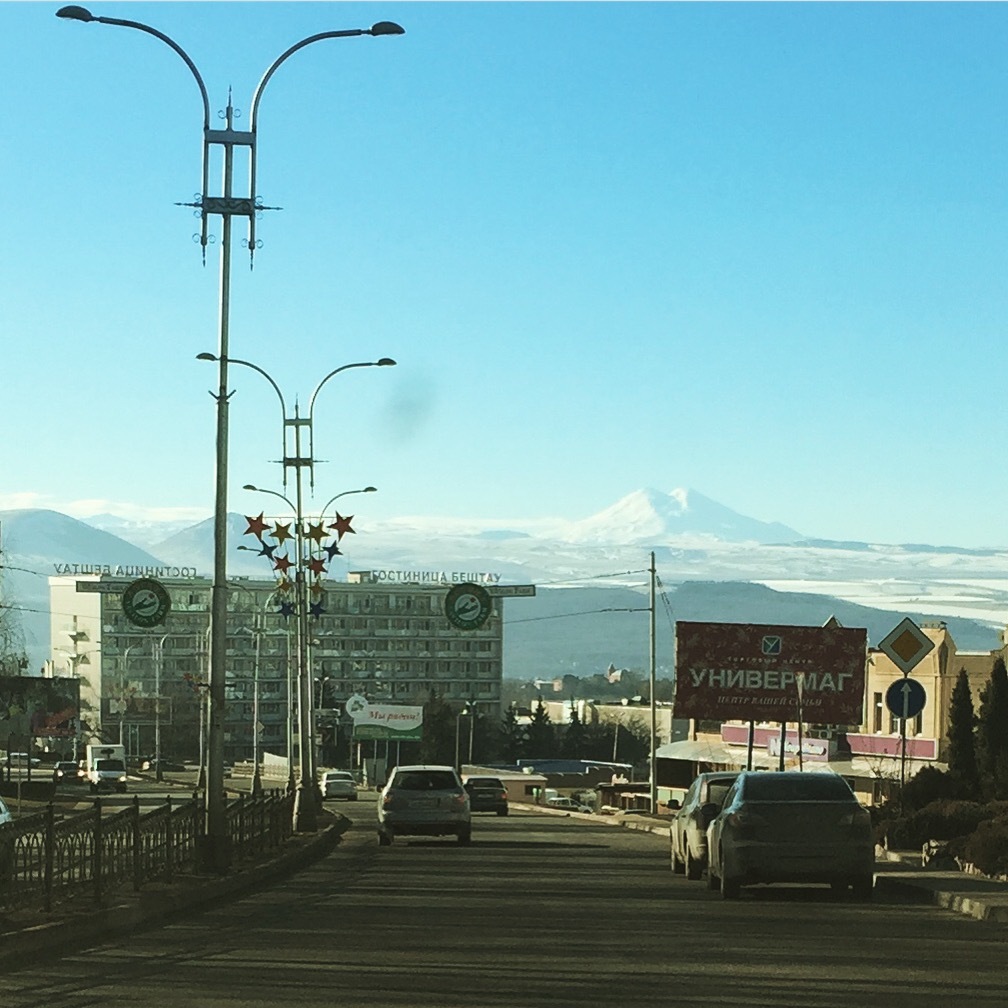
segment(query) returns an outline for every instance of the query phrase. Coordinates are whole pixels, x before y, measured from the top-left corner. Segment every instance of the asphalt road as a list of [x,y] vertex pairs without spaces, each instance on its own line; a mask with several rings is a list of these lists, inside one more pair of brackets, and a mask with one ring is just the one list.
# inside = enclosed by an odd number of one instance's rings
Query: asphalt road
[[2,1008],[116,1008],[120,1006],[227,1008],[365,1008],[583,1008],[596,1005],[839,1008],[953,1003],[1004,1008],[1008,926],[969,919],[934,907],[877,899],[872,905],[836,900],[827,889],[805,886],[746,890],[735,903],[669,872],[667,838],[645,832],[534,812],[475,817],[472,846],[461,847],[451,839],[398,839],[390,849],[377,847],[370,801],[335,806],[356,822],[332,854],[283,883],[200,915],[37,966],[8,972],[0,981]]

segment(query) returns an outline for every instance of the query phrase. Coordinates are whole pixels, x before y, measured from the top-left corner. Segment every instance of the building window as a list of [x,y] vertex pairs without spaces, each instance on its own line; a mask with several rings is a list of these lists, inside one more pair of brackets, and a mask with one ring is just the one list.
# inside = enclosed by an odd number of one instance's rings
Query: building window
[[873,726],[873,731],[881,734],[883,722],[883,695],[879,692],[875,692],[873,698],[874,701],[873,706],[874,713]]

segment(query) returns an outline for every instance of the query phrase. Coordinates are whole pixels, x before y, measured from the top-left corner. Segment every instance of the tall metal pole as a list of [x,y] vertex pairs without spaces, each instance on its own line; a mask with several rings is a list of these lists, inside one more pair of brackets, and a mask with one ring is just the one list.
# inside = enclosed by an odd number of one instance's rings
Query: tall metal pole
[[156,647],[155,677],[155,779],[159,782],[163,780],[163,771],[161,763],[161,713],[160,709],[161,697],[161,677],[163,665],[163,648],[168,636],[167,634],[160,638]]
[[294,824],[297,831],[314,831],[317,827],[317,799],[312,767],[312,691],[308,666],[308,628],[307,589],[304,552],[302,455],[301,450],[301,428],[304,422],[300,418],[295,404],[295,417],[290,422],[294,432],[296,494],[295,499],[295,547],[297,552],[295,581],[298,645],[299,727],[299,777],[295,800]]
[[657,713],[656,690],[656,621],[655,613],[656,589],[656,576],[655,553],[650,553],[650,598],[649,621],[649,658],[650,680],[651,749],[650,760],[650,809],[652,816],[658,813],[657,787]]
[[253,775],[251,789],[253,796],[259,796],[262,792],[259,750],[259,688],[261,640],[263,629],[260,614],[256,613],[254,670],[253,694],[252,740],[253,762]]

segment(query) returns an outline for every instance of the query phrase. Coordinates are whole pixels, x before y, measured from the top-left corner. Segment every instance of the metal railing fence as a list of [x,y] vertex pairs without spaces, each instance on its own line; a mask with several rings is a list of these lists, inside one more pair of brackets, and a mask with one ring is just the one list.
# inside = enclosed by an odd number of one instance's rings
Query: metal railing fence
[[[117,812],[103,812],[101,797],[95,799],[92,809],[57,820],[52,803],[42,812],[0,826],[0,910],[38,909],[50,912],[55,905],[79,898],[89,899],[92,906],[103,906],[111,894],[129,884],[135,892],[152,880],[171,882],[178,874],[198,874],[205,813],[202,799],[197,795],[179,804],[166,797],[165,803],[142,813],[139,797]],[[255,797],[242,795],[226,805],[226,823],[234,861],[256,857],[283,844],[292,834],[294,796],[278,789]]]

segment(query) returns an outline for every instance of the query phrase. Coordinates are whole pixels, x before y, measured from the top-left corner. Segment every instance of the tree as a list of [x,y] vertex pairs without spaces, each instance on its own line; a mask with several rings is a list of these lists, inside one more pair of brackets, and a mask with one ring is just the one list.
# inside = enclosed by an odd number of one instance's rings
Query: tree
[[540,696],[537,703],[534,707],[528,730],[528,750],[530,758],[541,759],[554,757],[557,749],[555,728],[552,722],[545,704]]
[[964,667],[959,673],[951,696],[949,730],[949,772],[955,783],[959,796],[965,799],[975,799],[980,793],[975,733],[976,719],[968,677]]
[[561,744],[561,755],[567,758],[576,759],[585,757],[584,746],[586,736],[585,727],[579,716],[577,707],[572,705],[570,720],[564,732]]
[[445,700],[432,690],[428,699],[423,708],[423,736],[420,746],[420,760],[424,763],[446,765],[454,765],[455,759],[456,731],[456,713]]
[[977,749],[981,784],[985,797],[993,799],[1008,799],[1008,671],[1003,657],[999,656],[995,661],[990,678],[981,696],[981,703],[978,728]]
[[517,706],[512,703],[507,707],[502,723],[501,748],[503,759],[514,766],[525,752],[525,728],[518,723]]

